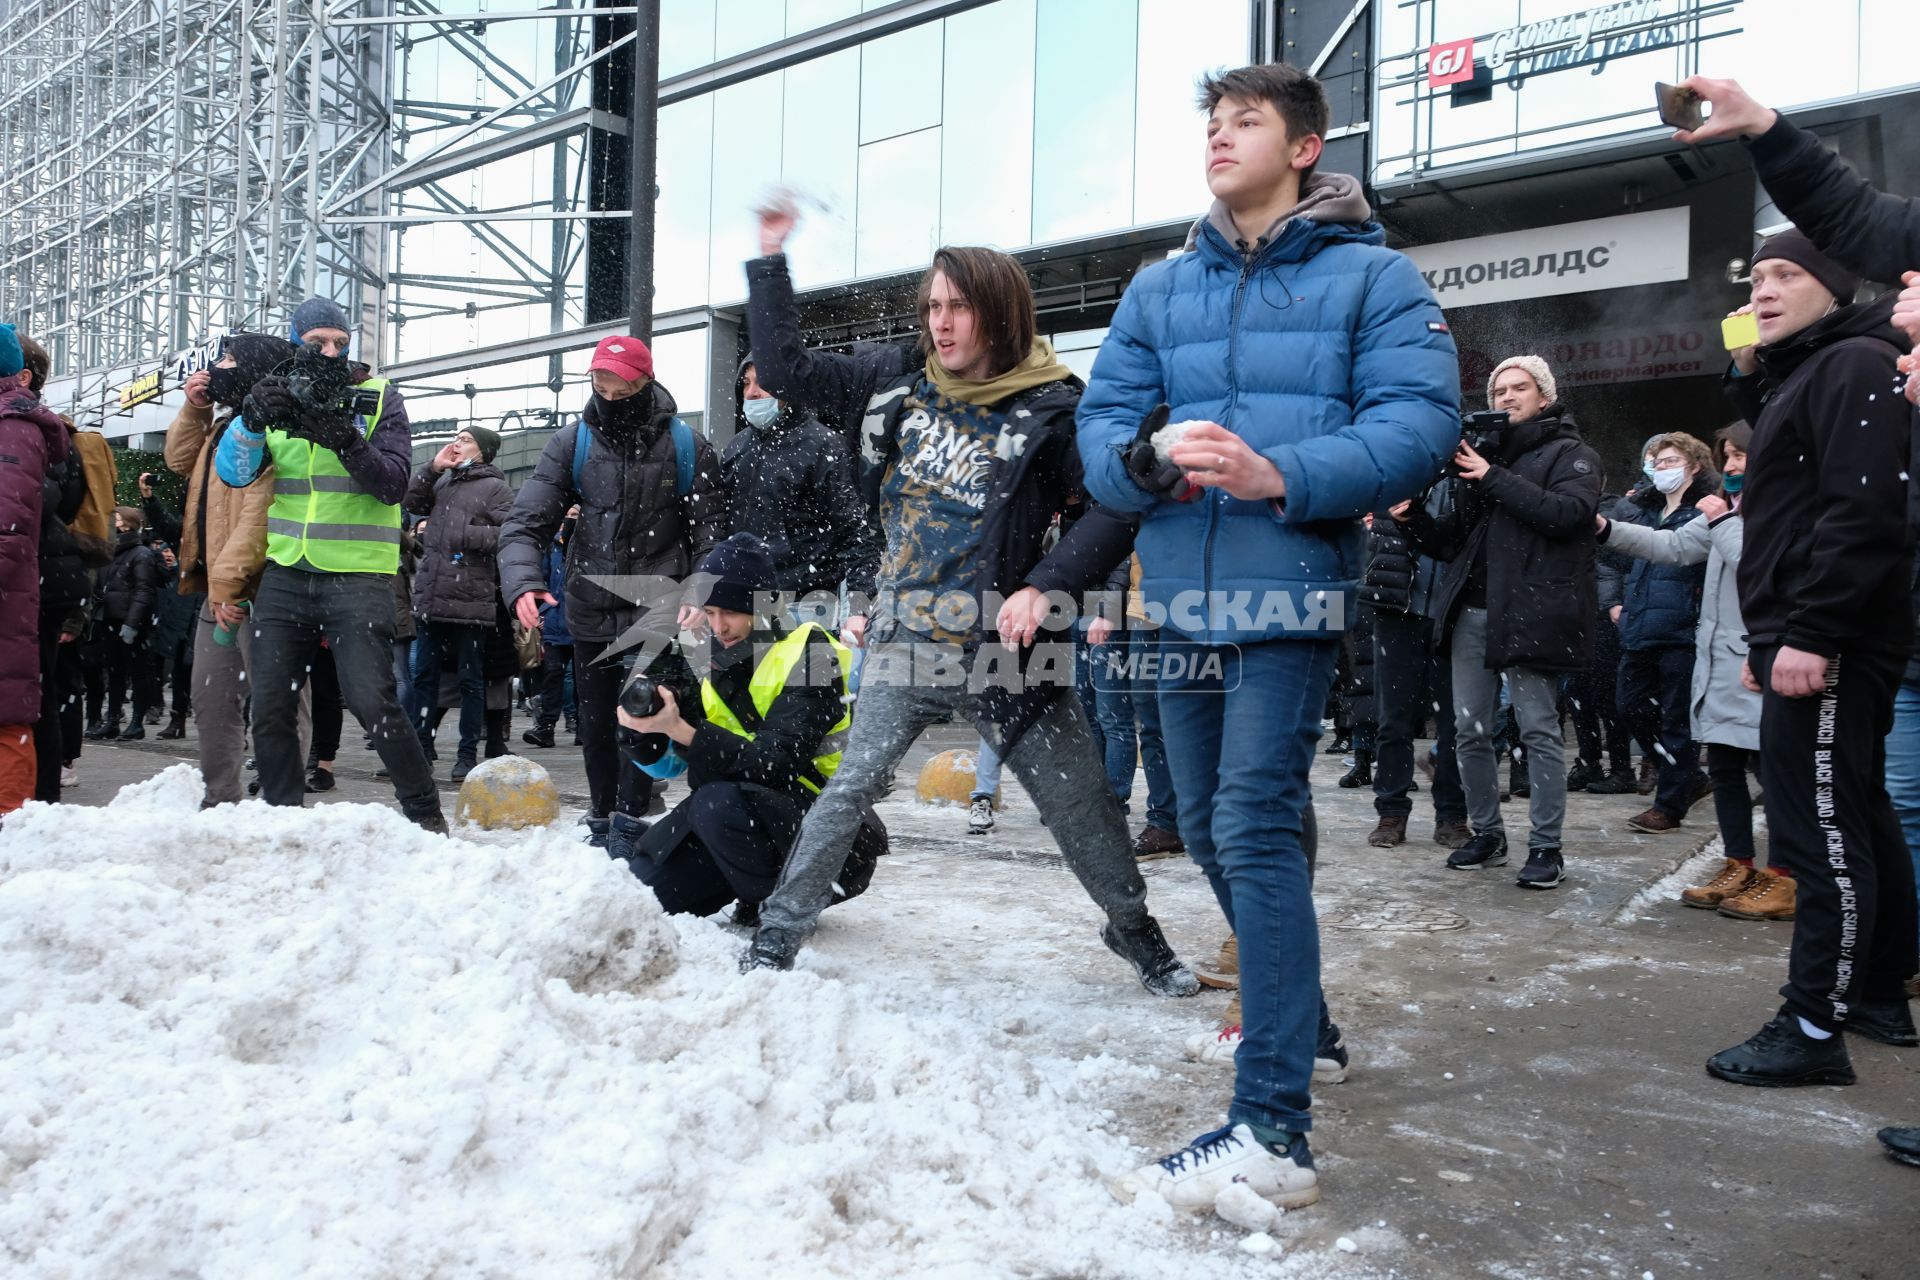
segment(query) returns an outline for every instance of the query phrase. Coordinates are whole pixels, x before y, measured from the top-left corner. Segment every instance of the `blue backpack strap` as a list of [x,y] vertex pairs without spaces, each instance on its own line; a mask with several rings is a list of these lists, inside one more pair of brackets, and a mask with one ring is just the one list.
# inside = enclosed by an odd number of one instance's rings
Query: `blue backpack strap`
[[582,419],[576,422],[571,476],[574,494],[578,497],[582,492],[583,477],[591,442],[591,431]]
[[676,416],[671,423],[676,462],[676,494],[682,498],[689,496],[693,487],[697,458],[697,447],[693,431],[688,424]]

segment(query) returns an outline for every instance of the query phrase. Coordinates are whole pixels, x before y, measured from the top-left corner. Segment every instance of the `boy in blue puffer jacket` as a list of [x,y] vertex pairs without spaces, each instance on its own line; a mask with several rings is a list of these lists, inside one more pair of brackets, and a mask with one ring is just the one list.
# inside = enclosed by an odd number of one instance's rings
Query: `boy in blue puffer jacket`
[[[1437,477],[1460,437],[1457,353],[1439,307],[1411,261],[1388,248],[1354,177],[1314,173],[1330,113],[1320,83],[1292,66],[1248,67],[1203,81],[1200,107],[1208,113],[1205,161],[1215,204],[1189,235],[1186,252],[1141,271],[1122,300],[1077,415],[1087,488],[1101,505],[1143,513],[1138,543],[1147,608],[1164,616],[1167,648],[1188,652],[1188,672],[1163,664],[1161,711],[1182,833],[1239,938],[1243,1027],[1199,1046],[1201,1058],[1235,1063],[1236,1088],[1227,1126],[1128,1176],[1116,1188],[1124,1196],[1152,1189],[1178,1209],[1205,1209],[1236,1179],[1286,1207],[1310,1203],[1319,1196],[1306,1136],[1315,1058],[1342,1054],[1321,1000],[1318,937],[1301,834],[1311,761],[1338,648],[1365,562],[1362,516],[1415,496]],[[1152,436],[1170,417],[1184,438],[1156,449]]]

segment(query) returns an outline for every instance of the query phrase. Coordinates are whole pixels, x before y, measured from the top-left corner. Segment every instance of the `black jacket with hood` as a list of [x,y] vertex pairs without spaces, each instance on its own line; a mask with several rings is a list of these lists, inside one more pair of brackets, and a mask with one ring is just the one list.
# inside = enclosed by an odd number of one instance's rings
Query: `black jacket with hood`
[[1786,646],[1831,657],[1850,650],[1908,655],[1914,637],[1912,531],[1909,516],[1912,410],[1893,389],[1904,336],[1890,324],[1893,296],[1838,309],[1779,344],[1758,349],[1759,375],[1730,380],[1730,394],[1755,425],[1741,497],[1745,542],[1738,577],[1743,615],[1752,646]]
[[[1007,414],[1005,430],[1021,437],[1019,447],[1000,450],[991,463],[974,582],[953,584],[983,601],[994,594],[1007,598],[1026,586],[1078,596],[1108,583],[1132,553],[1138,518],[1093,505],[1045,552],[1042,547],[1056,518],[1085,487],[1074,422],[1083,384],[1074,377],[1023,391],[994,408]],[[883,480],[899,449],[898,424],[909,395],[924,376],[908,351],[898,347],[867,348],[852,355],[808,351],[801,340],[784,254],[748,262],[753,361],[761,385],[782,399],[803,405],[866,404],[858,420],[861,490],[869,509],[877,509]],[[1057,680],[1037,680],[1009,690],[1006,682],[988,682],[975,713],[1000,740],[994,744],[1005,753],[1066,686]],[[982,645],[999,643],[990,622],[982,628]],[[1037,650],[1021,653],[1022,670],[1027,670]]]
[[[500,594],[510,608],[523,593],[548,590],[544,557],[569,507],[577,501],[582,509],[567,548],[565,601],[569,628],[576,640],[602,644],[615,639],[638,615],[641,607],[590,579],[596,576],[657,575],[681,580],[728,531],[725,495],[711,444],[697,434],[693,484],[684,498],[676,490],[678,467],[671,426],[678,406],[660,383],[651,382],[631,400],[611,403],[592,396],[580,424],[553,432],[532,475],[521,487],[499,537]],[[591,435],[580,487],[574,485],[576,434],[584,429]]]
[[128,624],[144,632],[154,621],[158,595],[165,574],[164,563],[159,553],[145,545],[145,531],[127,531],[118,535],[114,560],[105,571],[101,585],[104,621],[116,628]]
[[513,493],[503,473],[490,462],[476,459],[471,465],[436,472],[431,465],[423,466],[412,479],[402,505],[406,513],[427,518],[418,538],[416,564],[411,585],[411,607],[416,617],[432,622],[493,627],[500,590],[498,555],[501,526],[513,506]]
[[[835,592],[844,578],[854,590],[871,595],[880,537],[854,480],[853,469],[843,440],[797,404],[783,403],[778,419],[762,428],[742,420],[737,433],[720,455],[720,475],[727,494],[730,531],[754,533],[766,542],[775,562],[778,589],[792,593]],[[740,364],[740,381],[752,360]]]
[[1589,663],[1597,601],[1594,518],[1601,490],[1601,464],[1595,451],[1585,443],[1571,415],[1556,402],[1535,419],[1511,426],[1502,454],[1479,483],[1459,482],[1457,503],[1445,519],[1437,519],[1423,506],[1414,506],[1405,525],[1420,549],[1448,564],[1433,609],[1437,639],[1447,649],[1476,553],[1486,546],[1486,668],[1518,667],[1551,672],[1581,672]]

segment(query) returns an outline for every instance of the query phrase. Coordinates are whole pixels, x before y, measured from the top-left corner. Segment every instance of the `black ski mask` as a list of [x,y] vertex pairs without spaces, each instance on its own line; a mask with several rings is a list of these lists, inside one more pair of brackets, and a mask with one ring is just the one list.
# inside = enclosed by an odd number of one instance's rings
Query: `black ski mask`
[[210,370],[209,397],[218,404],[237,409],[256,383],[277,370],[291,358],[297,350],[292,343],[274,336],[250,333],[237,333],[228,336],[223,342],[221,356],[233,356],[237,364],[232,368],[214,368]]
[[653,412],[653,398],[648,385],[634,395],[620,400],[608,400],[595,392],[591,398],[590,411],[595,424],[615,430],[629,431],[641,429],[651,421]]

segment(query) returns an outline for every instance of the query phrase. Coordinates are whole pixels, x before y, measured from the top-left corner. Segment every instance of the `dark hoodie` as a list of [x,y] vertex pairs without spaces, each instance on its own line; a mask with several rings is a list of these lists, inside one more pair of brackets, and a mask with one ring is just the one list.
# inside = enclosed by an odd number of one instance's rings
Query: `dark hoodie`
[[1446,649],[1477,557],[1485,555],[1487,630],[1486,668],[1518,667],[1553,672],[1581,672],[1589,662],[1597,603],[1594,518],[1602,488],[1599,456],[1585,443],[1571,414],[1556,402],[1533,420],[1510,427],[1501,455],[1478,484],[1451,480],[1458,488],[1458,500],[1442,519],[1416,504],[1405,526],[1423,552],[1448,563],[1433,609],[1437,639]]
[[[523,483],[499,535],[500,595],[510,607],[524,593],[547,590],[546,554],[568,508],[577,501],[582,509],[567,547],[565,600],[569,627],[576,640],[597,643],[612,641],[638,613],[638,605],[592,580],[601,576],[657,575],[684,578],[703,555],[726,535],[726,504],[713,451],[706,439],[698,436],[692,491],[683,497],[676,492],[677,457],[670,427],[678,409],[666,388],[654,381],[632,398],[617,403],[591,397],[581,423],[552,433],[531,478]],[[590,432],[589,446],[578,489],[573,475],[576,443],[579,431]]]
[[[858,591],[871,595],[879,546],[865,503],[854,484],[852,463],[840,438],[799,406],[783,403],[779,418],[763,428],[741,421],[738,432],[720,456],[720,476],[727,493],[730,530],[752,532],[765,540],[774,558],[779,590],[800,593],[835,591],[844,578]],[[739,365],[737,389],[742,386],[750,358]]]
[[1747,532],[1739,573],[1742,611],[1752,646],[1784,645],[1829,657],[1851,650],[1907,655],[1914,641],[1912,535],[1908,517],[1912,410],[1897,392],[1896,358],[1906,345],[1890,321],[1893,296],[1839,309],[1778,344],[1758,349],[1759,378],[1733,379],[1730,391],[1754,425],[1741,506]]

